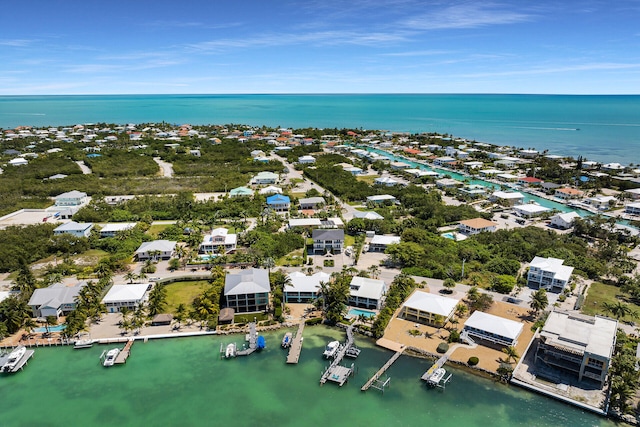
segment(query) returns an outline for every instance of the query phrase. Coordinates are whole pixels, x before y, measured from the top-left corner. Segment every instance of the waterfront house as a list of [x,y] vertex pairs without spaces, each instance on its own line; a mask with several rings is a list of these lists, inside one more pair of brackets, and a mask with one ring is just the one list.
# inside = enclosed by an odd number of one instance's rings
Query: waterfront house
[[249,197],[253,196],[253,190],[250,189],[246,187],[239,187],[232,189],[229,193],[230,197]]
[[445,167],[452,167],[456,165],[457,163],[457,159],[447,156],[442,156],[444,157],[439,157],[433,160],[433,164],[436,166]]
[[513,208],[515,214],[520,216],[524,218],[530,218],[538,216],[545,212],[550,211],[550,209],[546,207],[533,203],[524,204],[518,205]]
[[132,229],[136,226],[136,222],[127,222],[125,223],[108,223],[101,229],[99,233],[101,238],[114,237],[119,233],[127,231]]
[[538,186],[542,184],[543,182],[544,181],[538,178],[526,176],[527,177],[519,177],[518,179],[518,183],[524,186]]
[[580,215],[575,212],[571,211],[571,212],[557,214],[551,217],[551,226],[561,229],[568,229],[572,227],[573,223],[576,218],[580,218]]
[[546,258],[537,256],[531,261],[527,278],[527,285],[536,289],[543,288],[551,292],[558,293],[562,292],[564,288],[569,282],[574,268],[570,266],[563,265],[564,260],[550,257]]
[[148,291],[151,286],[150,284],[126,284],[122,285],[113,285],[102,300],[102,303],[106,306],[108,313],[115,313],[120,311],[125,307],[130,310],[134,310],[145,303],[148,298]]
[[464,183],[455,179],[449,178],[443,178],[435,181],[436,185],[437,188],[444,189],[450,189],[460,187],[464,185]]
[[225,276],[225,280],[224,295],[226,303],[226,307],[231,308],[237,313],[246,313],[266,311],[269,305],[270,284],[268,271],[264,269],[251,268],[253,269],[242,270],[236,273],[230,273]]
[[276,212],[288,212],[290,207],[290,198],[287,196],[279,194],[275,194],[266,198],[266,203],[269,208]]
[[89,202],[89,198],[85,192],[82,192],[75,190],[66,192],[54,197],[55,205],[56,207],[79,206],[83,205]]
[[175,255],[175,250],[177,243],[176,241],[160,240],[154,240],[156,241],[143,242],[135,252],[138,261],[153,260],[153,261],[162,260],[167,260],[171,258]]
[[473,339],[477,339],[488,342],[495,345],[507,347],[516,345],[518,338],[522,332],[524,327],[523,323],[504,318],[479,311],[474,311],[464,324],[462,334],[469,336]]
[[286,286],[285,286],[283,291],[285,303],[311,303],[317,298],[320,291],[320,283],[329,281],[331,277],[329,274],[320,271],[312,275],[306,275],[301,272],[293,272],[287,275],[290,283]]
[[384,281],[380,280],[367,278],[358,276],[354,276],[351,281],[350,286],[350,293],[348,303],[351,306],[377,310],[381,308],[382,301],[387,289]]
[[479,161],[467,161],[469,162],[464,162],[463,165],[466,170],[477,169],[482,168],[484,164],[483,162]]
[[625,213],[633,215],[640,215],[640,202],[636,202],[634,203],[630,203],[625,205]]
[[601,195],[599,196],[591,197],[584,200],[585,203],[590,205],[599,210],[606,210],[613,207],[618,203],[616,197],[610,196],[605,196]]
[[480,170],[479,173],[482,177],[492,177],[502,173],[502,171],[497,169],[483,169],[485,170]]
[[312,233],[313,243],[313,249],[315,253],[322,253],[326,252],[337,253],[341,253],[344,245],[344,229],[314,229]]
[[559,198],[564,200],[580,198],[585,194],[581,191],[577,189],[566,187],[561,187],[563,188],[559,188],[555,189],[555,191],[554,195]]
[[460,221],[458,229],[460,233],[467,235],[473,235],[478,234],[484,232],[492,232],[496,231],[498,224],[494,222],[479,217],[474,219],[464,220]]
[[445,325],[451,318],[454,315],[456,307],[460,301],[456,299],[444,297],[419,290],[416,290],[406,301],[403,305],[399,317],[403,318],[407,320],[440,327]]
[[35,289],[27,305],[31,308],[33,317],[40,318],[45,318],[48,316],[55,316],[57,317],[68,314],[76,308],[76,303],[80,290],[88,283],[84,282],[80,282],[72,286],[66,286],[61,283],[57,283],[45,288]]
[[519,151],[520,156],[524,158],[534,158],[538,157],[539,153],[537,150],[529,149],[524,149]]
[[495,201],[493,202],[503,203],[508,206],[513,206],[518,204],[522,204],[524,200],[524,195],[518,192],[495,191],[491,196],[489,200]]
[[463,188],[458,189],[458,192],[463,195],[473,198],[478,198],[486,195],[486,188],[481,185],[472,184],[464,186]]
[[227,229],[223,228],[215,228],[210,233],[205,235],[202,242],[199,247],[199,253],[205,254],[218,253],[229,253],[236,250],[237,244],[237,234],[229,233]]
[[307,198],[303,198],[299,199],[299,206],[300,210],[315,210],[320,208],[326,204],[325,198],[321,197],[311,197]]
[[617,321],[612,319],[600,316],[590,316],[553,310],[549,315],[541,331],[536,336],[535,361],[561,370],[576,375],[579,381],[588,380],[596,381],[602,389],[605,383],[616,341]]
[[72,221],[68,222],[59,226],[53,230],[54,235],[68,234],[72,235],[76,237],[89,237],[91,230],[95,224],[91,223],[79,223]]
[[398,236],[388,235],[374,235],[369,244],[369,252],[385,252],[388,246],[392,244],[399,244],[402,239]]
[[625,190],[624,194],[634,200],[636,200],[640,199],[640,188],[636,188],[632,189],[629,189]]

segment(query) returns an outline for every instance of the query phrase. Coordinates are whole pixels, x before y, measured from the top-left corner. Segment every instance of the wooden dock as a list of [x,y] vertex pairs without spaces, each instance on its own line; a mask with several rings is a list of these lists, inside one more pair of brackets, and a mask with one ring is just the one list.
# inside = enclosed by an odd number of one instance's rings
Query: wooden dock
[[344,357],[347,351],[353,344],[354,339],[353,334],[353,327],[352,325],[347,328],[347,342],[343,345],[341,345],[331,364],[324,372],[321,377],[320,382],[321,385],[329,381],[335,382],[342,386],[352,374],[354,370],[354,363],[349,367],[341,366],[340,363]]
[[255,322],[251,322],[249,325],[249,332],[246,336],[246,340],[248,341],[248,348],[245,348],[236,352],[236,356],[246,356],[251,354],[256,351],[257,347],[257,326]]
[[124,348],[119,352],[114,362],[114,364],[125,364],[127,360],[130,355],[130,351],[133,344],[135,342],[134,339],[129,339],[126,344]]
[[297,364],[299,360],[301,352],[302,346],[303,332],[305,325],[305,321],[303,317],[300,323],[296,334],[292,341],[290,346],[289,351],[286,362],[288,364]]
[[[369,389],[386,371],[402,354],[406,347],[402,347],[397,351],[396,351],[392,357],[388,361],[362,386],[361,391],[365,391]],[[384,385],[389,384],[386,380]]]
[[440,368],[445,364],[449,357],[449,353],[447,353],[441,357],[422,375],[421,379],[427,381],[431,376],[434,372],[435,370]]

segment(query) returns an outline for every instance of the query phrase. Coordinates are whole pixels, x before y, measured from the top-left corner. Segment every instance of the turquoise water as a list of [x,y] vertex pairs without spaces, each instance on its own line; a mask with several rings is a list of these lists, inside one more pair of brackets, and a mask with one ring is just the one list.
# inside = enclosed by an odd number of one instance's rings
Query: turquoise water
[[210,124],[238,123],[274,126],[382,129],[409,132],[437,132],[484,142],[550,151],[555,154],[577,156],[604,162],[640,163],[640,95],[619,96],[525,95],[372,94],[368,95],[131,95],[109,96],[0,96],[0,127],[7,128],[23,125],[43,126],[98,122],[119,123],[167,122],[173,123]]
[[369,318],[375,316],[375,312],[364,310],[357,308],[350,308],[348,312],[348,316],[352,317],[356,317],[361,315],[366,317]]
[[[51,332],[59,332],[63,331],[66,327],[64,324],[62,325],[49,326],[48,331]],[[47,332],[47,328],[45,327],[34,328],[34,332],[39,333],[43,333]]]
[[185,338],[136,342],[126,365],[104,368],[99,363],[100,352],[112,346],[95,346],[89,349],[75,350],[69,347],[39,348],[25,370],[14,375],[0,377],[0,427],[31,426],[283,426],[409,426],[468,427],[561,426],[565,427],[614,426],[611,422],[598,416],[515,387],[502,385],[458,370],[452,370],[453,379],[444,392],[427,388],[419,379],[430,365],[429,361],[402,356],[389,370],[390,386],[384,394],[372,389],[363,394],[359,388],[393,353],[378,348],[369,340],[357,338],[356,343],[363,353],[356,361],[357,373],[342,389],[331,382],[319,387],[320,373],[327,364],[321,355],[326,343],[335,339],[344,340],[344,331],[319,326],[307,327],[299,365],[286,365],[286,352],[278,345],[285,331],[266,333],[267,349],[250,356],[227,360],[219,359],[220,344],[243,341],[241,336]]
[[456,237],[454,233],[449,232],[447,233],[441,234],[441,236],[446,238],[449,239],[455,240]]

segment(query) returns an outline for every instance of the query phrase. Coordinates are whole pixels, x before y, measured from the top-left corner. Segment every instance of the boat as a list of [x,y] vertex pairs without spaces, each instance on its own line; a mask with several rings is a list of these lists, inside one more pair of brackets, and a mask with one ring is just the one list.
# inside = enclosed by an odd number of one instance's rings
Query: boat
[[447,371],[443,368],[438,368],[428,377],[427,382],[428,384],[433,385],[438,385],[440,382],[444,377]]
[[293,336],[292,332],[287,332],[284,336],[282,340],[281,346],[284,348],[287,348],[291,346],[292,338]]
[[225,352],[225,358],[231,358],[236,356],[237,350],[236,345],[235,343],[231,343],[227,345]]
[[76,349],[91,348],[93,344],[93,341],[88,334],[84,334],[77,339],[74,344],[74,349]]
[[104,353],[103,354],[103,358],[102,363],[104,367],[109,367],[114,365],[116,359],[120,352],[120,348],[114,348]]
[[260,350],[266,348],[266,341],[264,337],[262,336],[258,336],[256,346],[257,349]]
[[6,372],[12,372],[16,367],[19,362],[24,356],[26,352],[26,346],[19,346],[12,351],[7,357],[7,361],[2,367],[1,371]]
[[340,345],[339,341],[332,341],[327,344],[327,345],[322,355],[326,358],[333,358],[336,354],[338,350]]

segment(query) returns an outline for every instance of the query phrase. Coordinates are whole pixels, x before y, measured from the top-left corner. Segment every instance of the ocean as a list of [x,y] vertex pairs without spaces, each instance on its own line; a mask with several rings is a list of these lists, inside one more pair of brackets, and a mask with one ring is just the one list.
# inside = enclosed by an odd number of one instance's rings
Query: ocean
[[135,343],[126,365],[104,368],[98,363],[101,352],[114,346],[95,346],[91,349],[75,350],[70,347],[38,348],[24,371],[11,375],[0,376],[0,427],[34,426],[248,426],[296,426],[369,427],[373,426],[504,427],[558,427],[612,427],[616,424],[604,418],[539,395],[452,368],[453,378],[444,390],[428,389],[419,378],[432,364],[427,360],[401,356],[389,370],[390,385],[384,393],[374,389],[361,393],[360,388],[393,353],[376,347],[372,340],[356,337],[356,345],[363,350],[355,363],[357,373],[342,387],[330,382],[319,386],[320,374],[328,364],[321,356],[327,342],[336,339],[344,341],[345,331],[321,326],[305,328],[303,348],[299,365],[286,365],[286,351],[279,347],[284,330],[266,333],[267,350],[246,357],[224,360],[219,357],[219,347],[233,341],[240,345],[244,336],[214,336],[157,340]]
[[640,164],[640,95],[490,95],[432,94],[302,95],[177,95],[61,96],[0,96],[0,128],[13,128],[21,125],[38,126],[56,126],[83,123],[132,123],[167,122],[175,124],[245,124],[259,126],[301,128],[307,127],[381,129],[400,132],[434,132],[494,144],[546,150],[551,154],[578,157],[605,163]]

